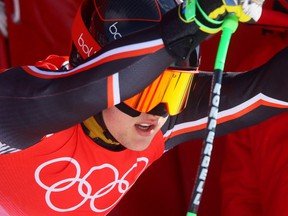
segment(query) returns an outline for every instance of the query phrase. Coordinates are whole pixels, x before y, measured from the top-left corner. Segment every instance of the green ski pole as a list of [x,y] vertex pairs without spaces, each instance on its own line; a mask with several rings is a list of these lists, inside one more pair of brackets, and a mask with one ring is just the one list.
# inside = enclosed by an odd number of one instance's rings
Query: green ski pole
[[222,25],[222,32],[221,37],[218,48],[214,66],[214,70],[212,82],[212,89],[209,107],[210,107],[210,111],[208,114],[208,118],[206,130],[206,138],[203,142],[202,150],[200,160],[200,164],[198,168],[197,175],[196,177],[191,200],[187,214],[187,216],[196,216],[198,211],[207,175],[212,151],[216,128],[217,122],[217,117],[219,108],[220,96],[220,91],[221,89],[223,72],[230,40],[232,35],[236,30],[238,26],[238,20],[236,16],[232,14],[228,14],[225,18]]

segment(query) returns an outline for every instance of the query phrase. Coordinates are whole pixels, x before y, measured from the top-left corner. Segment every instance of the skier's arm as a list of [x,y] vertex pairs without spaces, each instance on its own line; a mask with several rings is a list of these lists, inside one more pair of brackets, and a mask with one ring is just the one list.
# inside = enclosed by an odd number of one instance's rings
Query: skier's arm
[[[216,128],[216,136],[223,135],[236,130],[256,124],[282,112],[287,111],[288,105],[288,96],[287,92],[288,80],[288,48],[285,48],[264,65],[251,71],[239,73],[230,73],[224,75],[221,91],[220,108],[218,115],[218,124]],[[180,143],[193,139],[200,139],[204,138],[207,119],[212,74],[199,74],[194,82],[187,107],[179,116],[171,119],[176,124],[167,124],[164,131],[167,142],[167,148],[170,148]]]

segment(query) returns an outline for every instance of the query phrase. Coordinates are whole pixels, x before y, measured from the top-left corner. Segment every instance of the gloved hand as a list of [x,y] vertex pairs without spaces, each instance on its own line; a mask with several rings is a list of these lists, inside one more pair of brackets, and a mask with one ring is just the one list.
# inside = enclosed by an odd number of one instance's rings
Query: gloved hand
[[7,26],[7,18],[5,10],[5,4],[4,2],[0,0],[0,34],[1,34],[5,37],[9,36],[8,35]]
[[262,7],[265,0],[217,0],[212,2],[211,0],[198,0],[198,5],[200,10],[200,7],[206,15],[211,18],[215,20],[216,19],[223,18],[228,13],[234,13],[238,18],[240,22],[257,22],[259,19],[262,13]]
[[190,0],[196,4],[194,4],[195,14],[190,20],[186,20],[183,11],[183,4],[182,4],[165,14],[161,22],[162,36],[165,45],[169,52],[177,59],[186,59],[194,49],[197,46],[210,34],[219,32],[224,18],[228,13],[234,13],[238,18],[240,22],[246,22],[251,21],[256,22],[261,17],[262,7],[264,0],[194,0]]

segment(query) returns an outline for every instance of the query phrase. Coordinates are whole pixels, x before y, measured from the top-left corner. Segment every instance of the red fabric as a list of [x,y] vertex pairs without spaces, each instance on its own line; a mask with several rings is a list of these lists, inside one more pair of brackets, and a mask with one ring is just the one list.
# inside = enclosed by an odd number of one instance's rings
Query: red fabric
[[[164,141],[161,131],[157,134],[147,149],[143,151],[138,151],[126,150],[118,152],[107,150],[94,143],[89,137],[85,135],[80,125],[75,126],[44,138],[39,143],[27,149],[11,154],[2,155],[0,158],[0,185],[1,189],[0,200],[1,206],[11,215],[39,215],[39,211],[44,215],[63,215],[63,213],[76,216],[83,215],[87,216],[91,215],[106,215],[121,198],[130,189],[141,173],[163,154],[164,148]],[[15,173],[16,173],[23,178],[15,178]]]
[[8,17],[9,46],[10,58],[12,66],[26,65],[29,64],[33,65],[37,60],[46,58],[49,54],[65,55],[69,54],[71,43],[71,35],[70,30],[72,26],[72,22],[78,7],[82,1],[80,0],[69,0],[53,2],[53,3],[49,0],[40,0],[42,1],[35,0],[19,1],[20,5],[20,20],[17,24],[12,21],[12,14],[14,14],[15,6],[11,0],[4,0],[8,12],[7,19]]
[[35,66],[37,67],[44,68],[52,70],[56,70],[60,69],[63,65],[63,64],[69,60],[69,57],[67,56],[50,55],[49,55],[45,60],[43,60],[36,62]]
[[[258,24],[263,25],[267,25],[274,28],[283,27],[288,28],[288,21],[287,23],[288,18],[288,14],[283,13],[276,11],[274,11],[270,9],[265,9],[267,10],[264,10],[262,15],[258,22]],[[287,4],[288,6],[288,3]]]
[[5,69],[9,67],[9,59],[7,47],[7,41],[0,33],[0,70],[3,69]]
[[287,168],[288,162],[288,143],[287,130],[288,112],[262,123],[238,132],[228,135],[225,141],[226,148],[224,153],[223,164],[221,179],[221,183],[223,196],[222,213],[223,216],[229,215],[242,216],[271,216],[269,215],[286,216],[288,213],[288,205],[287,207],[288,195],[287,190],[288,172]]
[[[255,25],[244,24],[240,24],[237,30],[232,37],[231,40],[225,65],[225,71],[245,71],[259,66],[263,64],[269,60],[276,53],[288,45],[288,26],[286,29],[280,28],[266,27]],[[214,61],[218,45],[220,34],[218,34],[212,38],[206,41],[202,45],[202,49],[201,68],[199,69],[213,71]]]

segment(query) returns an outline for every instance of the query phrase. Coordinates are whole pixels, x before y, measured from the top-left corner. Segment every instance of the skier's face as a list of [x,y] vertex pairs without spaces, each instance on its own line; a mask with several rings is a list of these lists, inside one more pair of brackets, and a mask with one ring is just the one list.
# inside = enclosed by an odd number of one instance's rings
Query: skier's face
[[149,145],[156,134],[161,128],[164,124],[168,118],[168,116],[159,116],[145,113],[141,113],[138,117],[132,117],[126,114],[115,107],[111,107],[103,111],[103,118],[106,125],[108,129],[115,139],[128,149],[137,151],[141,151],[146,149]]

